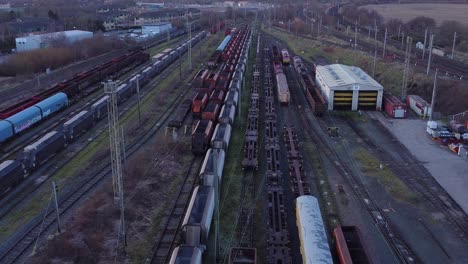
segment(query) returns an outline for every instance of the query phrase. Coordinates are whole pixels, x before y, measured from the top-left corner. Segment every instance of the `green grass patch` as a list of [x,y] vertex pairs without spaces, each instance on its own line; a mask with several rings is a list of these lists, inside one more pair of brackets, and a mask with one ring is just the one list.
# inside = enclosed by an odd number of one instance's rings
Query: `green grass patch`
[[383,169],[380,169],[380,161],[373,156],[366,150],[361,148],[353,153],[353,157],[359,162],[361,169],[364,175],[377,178],[385,188],[387,192],[391,195],[396,199],[404,202],[415,203],[419,202],[419,197],[415,194],[397,177],[391,172],[389,168],[385,167],[385,165]]

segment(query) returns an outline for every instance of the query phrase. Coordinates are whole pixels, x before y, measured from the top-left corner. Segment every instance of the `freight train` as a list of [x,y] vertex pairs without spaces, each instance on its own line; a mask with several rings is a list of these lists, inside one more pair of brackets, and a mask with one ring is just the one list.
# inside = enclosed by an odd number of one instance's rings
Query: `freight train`
[[288,105],[290,101],[290,93],[286,77],[283,71],[283,67],[281,63],[273,62],[273,67],[275,75],[277,90],[278,100],[280,104],[283,104]]
[[[104,118],[107,114],[107,104],[109,96],[105,95],[94,103],[90,108],[77,114],[64,123],[61,129],[48,133],[32,144],[26,147],[16,160],[7,160],[0,164],[0,195],[21,182],[30,173],[36,169],[54,155],[65,148],[78,137],[94,126],[96,122]],[[119,104],[125,102],[128,98],[136,93],[136,84],[137,80],[142,87],[146,84],[173,62],[182,54],[188,50],[188,40],[178,46],[175,53],[162,56],[160,60],[156,61],[135,75],[127,82],[120,84],[117,90],[117,98]],[[67,101],[67,97],[65,93],[60,93],[48,99],[47,104],[43,102],[38,106],[33,106],[31,111],[39,118],[39,116],[49,114],[61,108]],[[207,35],[204,30],[192,38],[192,45],[197,43]]]
[[[4,142],[12,138],[16,135],[42,120],[47,116],[61,110],[75,101],[79,100],[80,95],[86,94],[85,90],[91,85],[95,84],[124,69],[132,68],[149,60],[149,54],[144,53],[144,49],[149,48],[166,40],[165,36],[159,40],[149,42],[140,47],[129,49],[127,53],[95,67],[92,69],[78,74],[71,79],[57,84],[50,88],[22,101],[8,107],[4,109],[0,110],[0,143]],[[49,107],[55,103],[57,97],[61,97],[60,107],[52,107],[51,111],[44,111],[41,107],[43,104]],[[176,37],[185,33],[184,30],[171,31],[171,37]]]
[[357,227],[353,226],[337,226],[333,231],[333,235],[335,242],[336,251],[338,258],[340,264],[346,264],[353,263],[366,264],[370,263],[367,254]]
[[[229,85],[225,89],[216,82],[213,92],[221,90],[226,94],[220,115],[218,115],[211,110],[202,109],[201,119],[204,113],[209,112],[209,118],[199,120],[192,134],[192,148],[196,154],[204,153],[205,157],[199,175],[200,185],[196,186],[192,194],[189,205],[185,213],[182,224],[181,233],[183,244],[174,250],[169,263],[173,264],[179,263],[183,260],[192,263],[202,263],[202,255],[205,250],[215,206],[215,202],[218,197],[222,179],[225,156],[229,143],[234,116],[239,94],[242,88],[241,84],[243,79],[251,38],[250,31],[246,26],[239,30],[232,33],[228,46],[235,47],[231,56],[217,70],[219,77],[221,72],[227,73],[227,81]],[[198,83],[206,83],[202,86],[211,86],[208,75],[198,74],[195,78],[206,76],[205,80],[198,80]],[[215,121],[211,121],[214,115]]]
[[[314,114],[318,116],[322,116],[327,109],[326,103],[324,99],[319,90],[315,84],[314,77],[316,76],[311,76],[307,71],[306,67],[302,61],[300,57],[296,56],[293,59],[293,64],[296,71],[299,74],[303,92],[305,93],[306,99]],[[315,75],[315,68],[312,74]]]

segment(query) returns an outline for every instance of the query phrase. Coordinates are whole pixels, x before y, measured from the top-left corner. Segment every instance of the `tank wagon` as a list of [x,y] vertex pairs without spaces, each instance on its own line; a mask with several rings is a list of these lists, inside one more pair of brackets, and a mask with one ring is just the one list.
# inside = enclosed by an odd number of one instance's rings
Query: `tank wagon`
[[333,264],[333,260],[331,255],[325,229],[317,199],[313,196],[309,195],[305,195],[297,198],[295,204],[298,233],[299,233],[300,247],[303,263],[322,263]]
[[[200,181],[200,185],[193,191],[190,202],[190,205],[184,215],[184,223],[182,227],[182,237],[183,245],[175,249],[172,253],[171,263],[179,263],[182,259],[188,263],[200,263],[200,257],[199,252],[203,253],[206,247],[206,238],[209,233],[215,203],[222,181],[222,174],[225,158],[225,150],[228,146],[230,137],[230,126],[233,121],[236,108],[235,104],[231,102],[230,104],[223,104],[221,111],[226,115],[220,114],[214,121],[203,119],[197,121],[195,128],[192,134],[192,151],[197,154],[205,154],[203,163],[199,173]],[[238,30],[232,30],[230,35],[239,34],[237,45],[239,50],[250,45],[251,39],[250,31],[245,27]],[[225,67],[222,69],[235,69],[238,59],[233,60],[229,59],[227,63],[235,63],[230,66]],[[248,48],[239,54],[238,58],[247,57]],[[232,59],[238,52],[234,50],[230,55]],[[233,88],[231,91],[239,93],[240,89]],[[212,139],[212,148],[207,150]],[[232,84],[232,80],[228,78],[228,82]],[[214,128],[216,122],[220,122],[219,124]],[[220,86],[214,89],[221,90]],[[227,121],[222,123],[221,120]]]
[[[15,161],[9,161],[0,166],[0,192],[8,190],[16,185],[31,172],[38,168],[43,163],[56,154],[66,148],[68,142],[75,141],[78,137],[84,133],[107,115],[107,104],[109,96],[105,95],[92,104],[90,108],[75,115],[65,122],[60,130],[50,132],[29,146],[25,147],[23,151]],[[55,111],[59,111],[63,105],[67,105],[68,101],[68,96],[64,93],[58,93],[57,96],[50,97],[49,100],[45,100],[25,110],[27,115],[21,112],[16,115],[22,114],[18,118],[13,116],[7,119],[20,121],[25,123],[30,126],[27,121],[33,122],[35,118],[42,118],[42,114],[49,115]],[[147,77],[141,72],[132,77],[123,87],[132,94],[136,93],[135,84],[137,78],[144,82],[144,78],[150,79],[158,74],[163,68],[145,72],[152,75]],[[9,137],[4,137],[14,133],[13,127],[10,120],[0,121],[0,137],[4,142]],[[205,31],[199,33],[192,38],[192,43],[197,43],[207,35]],[[173,62],[166,57],[165,61],[161,60],[159,65],[168,65]],[[17,127],[20,130],[25,128],[19,121]],[[123,103],[129,97],[122,97],[119,103]],[[181,52],[186,52],[189,46],[185,45]],[[21,166],[21,173],[17,170]],[[177,46],[182,46],[182,43]],[[208,140],[207,145],[210,145]],[[174,60],[178,57],[174,57]]]

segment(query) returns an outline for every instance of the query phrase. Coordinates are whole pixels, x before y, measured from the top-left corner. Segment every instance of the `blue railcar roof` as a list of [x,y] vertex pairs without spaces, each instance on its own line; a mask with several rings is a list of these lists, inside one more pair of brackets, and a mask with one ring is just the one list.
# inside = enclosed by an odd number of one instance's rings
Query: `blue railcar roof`
[[43,109],[45,108],[49,108],[49,107],[58,103],[63,103],[64,101],[67,105],[68,101],[68,98],[66,94],[64,93],[58,93],[46,99],[45,99],[35,105]]
[[27,128],[38,121],[42,119],[41,113],[39,108],[35,106],[32,106],[6,119],[7,120],[13,123],[15,128],[15,132],[17,133]]
[[233,36],[229,35],[227,36],[226,36],[222,42],[217,48],[216,50],[218,51],[222,51],[224,50],[231,39],[231,37]]

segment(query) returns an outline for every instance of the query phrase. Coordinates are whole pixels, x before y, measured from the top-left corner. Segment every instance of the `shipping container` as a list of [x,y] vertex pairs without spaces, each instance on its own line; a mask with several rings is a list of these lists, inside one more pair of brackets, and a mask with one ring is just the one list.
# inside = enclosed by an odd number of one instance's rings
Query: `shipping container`
[[66,146],[66,141],[63,132],[53,131],[47,134],[38,140],[34,143],[24,148],[21,158],[23,164],[28,170],[36,168]]
[[400,100],[396,97],[390,94],[384,94],[383,102],[384,104],[384,109],[388,116],[392,118],[406,118],[407,116],[407,107],[405,103]]
[[6,160],[0,164],[0,194],[4,193],[12,187],[21,182],[24,177],[24,173],[23,170],[22,165],[19,161],[13,160]]
[[215,205],[215,192],[213,187],[209,186],[202,186],[200,185],[195,187],[193,192],[187,209],[182,224],[182,236],[185,245],[199,247],[207,244],[212,219]]
[[94,123],[93,115],[91,112],[87,111],[82,111],[64,123],[63,127],[63,131],[66,137],[69,142],[73,141],[76,138],[87,131],[88,131],[88,129],[92,127]]

